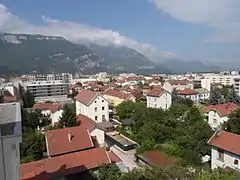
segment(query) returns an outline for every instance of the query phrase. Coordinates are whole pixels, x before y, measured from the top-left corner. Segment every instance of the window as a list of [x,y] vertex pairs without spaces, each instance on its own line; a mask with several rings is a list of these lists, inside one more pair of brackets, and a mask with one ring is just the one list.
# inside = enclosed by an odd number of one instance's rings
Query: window
[[102,109],[104,112],[105,107],[103,105]]
[[101,101],[104,102],[104,100]]
[[222,149],[218,149],[218,158],[219,160],[224,162],[224,151]]
[[95,121],[99,120],[98,119],[97,115],[96,117],[95,115]]
[[234,161],[234,165],[238,165],[238,160],[236,158]]
[[97,103],[97,101],[94,102]]
[[102,120],[105,121],[106,119],[105,120],[105,115],[102,115]]
[[214,118],[213,121],[214,125],[215,124],[217,123],[217,119]]
[[97,112],[97,107],[95,107],[95,112]]

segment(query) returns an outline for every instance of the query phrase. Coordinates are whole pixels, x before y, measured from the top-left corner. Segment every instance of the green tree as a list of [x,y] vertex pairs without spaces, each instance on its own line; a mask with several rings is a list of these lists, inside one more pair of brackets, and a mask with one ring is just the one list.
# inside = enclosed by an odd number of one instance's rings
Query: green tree
[[210,94],[209,104],[212,105],[223,104],[224,103],[224,99],[223,96],[220,92],[216,90],[212,90],[212,92]]
[[62,128],[67,127],[71,127],[78,126],[79,124],[76,118],[76,115],[74,106],[67,104],[66,103],[63,107],[63,110],[62,117],[60,117],[59,122],[59,127]]
[[233,111],[229,116],[229,120],[226,122],[225,122],[223,126],[224,130],[225,130],[232,133],[236,134],[240,134],[240,110],[235,110],[237,111]]
[[41,118],[43,117],[41,113],[38,111],[29,111],[23,108],[21,110],[22,119],[22,123],[23,131],[25,131],[25,129],[30,129],[34,130],[35,129],[39,126],[41,126]]
[[177,103],[173,103],[175,104],[172,104],[169,110],[174,116],[175,118],[179,118],[183,116],[187,111],[189,108],[186,104]]
[[125,101],[123,102],[116,107],[116,111],[119,118],[122,119],[128,118],[132,118],[134,117],[135,109],[135,103],[131,101]]
[[20,146],[20,151],[21,159],[22,163],[26,163],[26,162],[39,160],[43,158],[43,153],[46,152],[45,136],[43,134],[35,132],[30,130],[24,133],[23,134],[22,138],[22,142]]
[[110,165],[103,165],[99,167],[96,173],[97,174],[92,175],[94,176],[96,180],[114,180],[119,179],[122,174],[119,168],[114,164]]
[[22,98],[23,102],[23,107],[26,108],[32,108],[35,103],[35,98],[31,92],[27,90],[27,92],[26,90],[23,94],[23,100]]
[[142,89],[144,84],[143,85],[142,81],[139,81],[138,84],[137,84],[140,89]]

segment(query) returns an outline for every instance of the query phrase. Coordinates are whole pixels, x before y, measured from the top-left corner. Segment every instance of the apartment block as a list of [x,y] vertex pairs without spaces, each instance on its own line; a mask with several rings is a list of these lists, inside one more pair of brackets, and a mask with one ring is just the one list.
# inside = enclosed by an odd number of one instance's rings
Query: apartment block
[[21,138],[21,110],[20,103],[3,103],[5,104],[0,104],[0,179],[3,180],[20,180],[20,158],[19,145],[22,139]]

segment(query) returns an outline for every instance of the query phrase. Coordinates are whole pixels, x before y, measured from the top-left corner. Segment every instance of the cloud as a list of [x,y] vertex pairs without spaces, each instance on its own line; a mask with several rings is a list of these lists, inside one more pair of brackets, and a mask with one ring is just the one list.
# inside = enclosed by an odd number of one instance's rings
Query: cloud
[[197,24],[203,25],[207,27],[212,28],[215,30],[213,34],[207,37],[207,41],[216,42],[240,42],[240,0],[149,0],[150,2],[154,2],[159,9],[164,12],[172,16],[172,17],[181,21]]
[[160,51],[155,47],[149,44],[140,43],[132,39],[126,37],[115,31],[103,29],[98,28],[83,24],[73,22],[63,21],[56,19],[52,19],[46,16],[42,16],[43,25],[33,25],[29,23],[15,15],[10,12],[8,8],[1,4],[0,5],[0,32],[22,33],[37,34],[49,35],[62,36],[71,41],[77,43],[90,42],[94,42],[101,45],[106,45],[110,44],[119,45],[123,45],[137,50],[148,56],[151,59],[156,60],[175,58],[175,54],[165,51]]

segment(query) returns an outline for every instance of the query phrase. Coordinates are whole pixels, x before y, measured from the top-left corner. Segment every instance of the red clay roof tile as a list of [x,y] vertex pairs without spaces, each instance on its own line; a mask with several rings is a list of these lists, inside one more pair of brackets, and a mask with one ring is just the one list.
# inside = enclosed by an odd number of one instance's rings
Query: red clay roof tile
[[225,104],[213,105],[203,107],[202,110],[202,111],[206,113],[210,111],[210,110],[215,111],[217,111],[220,116],[229,116],[227,115],[231,114],[231,112],[240,108],[239,106],[233,103],[229,103]]
[[131,98],[131,97],[135,98],[134,97],[131,93],[128,93],[120,91],[115,91],[112,90],[108,91],[101,93],[106,95],[118,97],[118,98],[127,100]]
[[92,140],[88,131],[80,126],[76,127],[74,127],[47,131],[45,134],[48,153],[49,156],[53,156],[66,153],[77,151],[85,149],[94,147]]
[[90,105],[88,104],[95,99],[100,93],[98,92],[87,90],[81,90],[76,97],[76,100],[86,105]]
[[109,158],[106,152],[103,148],[95,148],[91,149],[82,151],[59,156],[51,158],[49,158],[37,161],[24,164],[22,164],[20,168],[21,172],[22,180],[51,180],[55,178],[72,174],[92,169],[97,167],[103,164],[109,164],[111,163]]
[[156,88],[152,89],[148,91],[147,90],[147,94],[146,92],[147,96],[153,96],[156,97],[154,96],[159,97],[164,93],[167,92],[167,91],[161,88]]
[[32,109],[35,110],[51,110],[49,111],[54,112],[60,109],[61,109],[61,105],[57,104],[46,103],[44,104],[35,104]]
[[108,154],[109,157],[112,163],[116,163],[121,162],[123,161],[112,151],[109,151]]
[[179,90],[178,94],[183,95],[194,95],[199,93],[195,90],[193,89],[185,89],[180,91]]
[[80,123],[80,127],[86,130],[89,130],[91,132],[95,127],[96,123],[90,118],[84,115],[81,114],[77,116],[77,121],[81,122]]
[[213,136],[209,141],[208,144],[210,144],[212,146],[222,149],[226,151],[231,152],[235,154],[240,155],[240,144],[238,143],[240,140],[240,135],[231,133],[229,132],[223,131],[219,131],[221,132],[216,132]]

